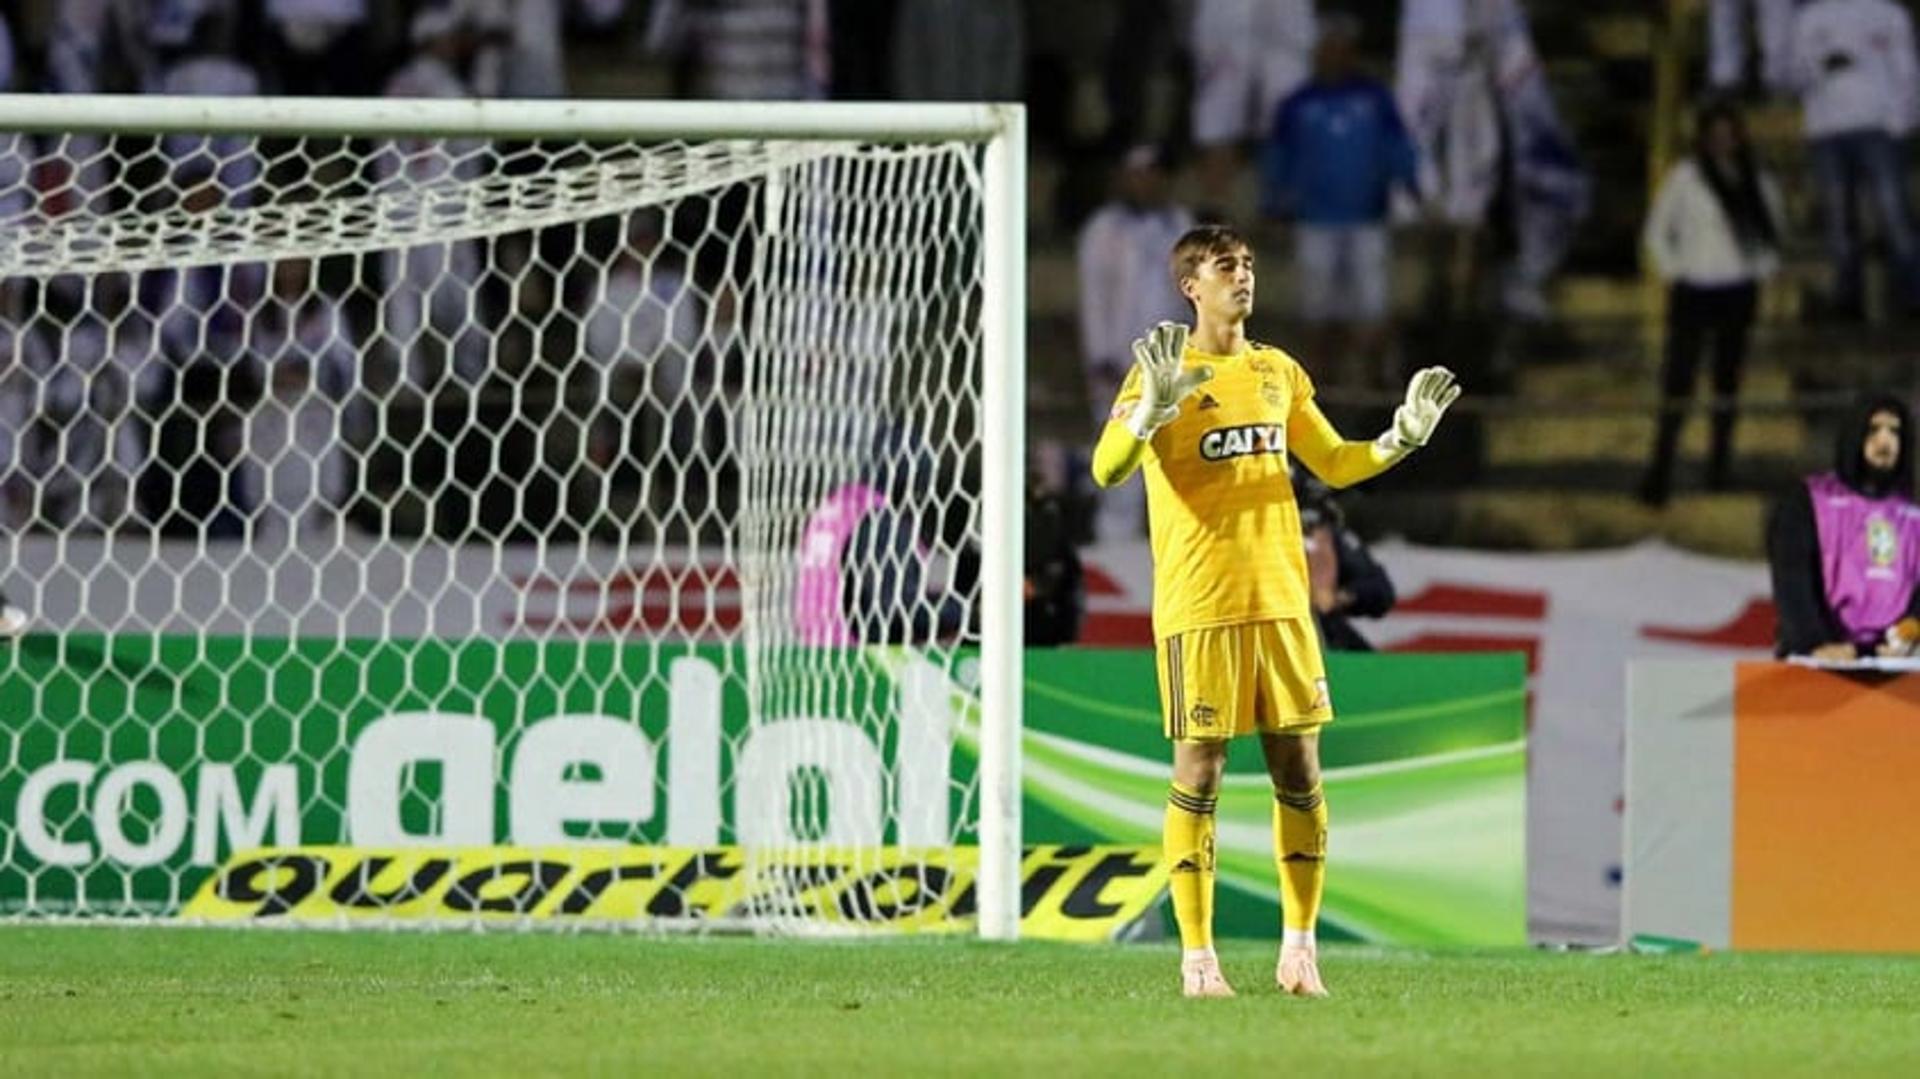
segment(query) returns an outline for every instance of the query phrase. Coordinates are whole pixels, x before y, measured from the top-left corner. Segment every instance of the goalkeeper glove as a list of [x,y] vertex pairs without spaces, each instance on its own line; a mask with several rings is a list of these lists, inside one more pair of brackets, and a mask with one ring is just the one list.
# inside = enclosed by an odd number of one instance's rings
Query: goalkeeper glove
[[1141,397],[1125,426],[1141,441],[1150,440],[1156,431],[1178,417],[1180,402],[1214,376],[1210,365],[1183,369],[1183,355],[1189,331],[1185,325],[1162,321],[1143,338],[1131,342],[1140,378]]
[[1416,372],[1410,381],[1404,402],[1396,409],[1391,426],[1377,438],[1376,443],[1382,451],[1397,459],[1427,444],[1445,411],[1462,394],[1453,373],[1443,367],[1429,367]]

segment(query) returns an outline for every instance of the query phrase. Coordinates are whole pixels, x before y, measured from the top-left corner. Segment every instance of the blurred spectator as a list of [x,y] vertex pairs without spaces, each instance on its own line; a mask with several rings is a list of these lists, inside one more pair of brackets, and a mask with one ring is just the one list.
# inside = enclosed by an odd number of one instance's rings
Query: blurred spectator
[[[1079,310],[1082,356],[1095,428],[1101,427],[1133,360],[1130,343],[1160,321],[1189,321],[1192,309],[1174,287],[1168,261],[1176,240],[1194,224],[1194,214],[1171,200],[1169,158],[1162,148],[1141,145],[1128,152],[1115,176],[1113,197],[1088,220],[1078,239]],[[1145,486],[1131,483],[1103,491],[1096,534],[1107,539],[1138,538],[1145,528]]]
[[1864,318],[1863,248],[1854,214],[1859,202],[1873,203],[1892,256],[1897,307],[1907,310],[1920,303],[1920,246],[1910,217],[1906,189],[1905,139],[1913,129],[1920,102],[1920,78],[1911,19],[1902,7],[1888,0],[1811,0],[1795,13],[1792,35],[1792,82],[1802,95],[1803,121],[1825,218],[1826,240],[1835,275],[1828,314],[1840,319]]
[[1842,427],[1836,443],[1834,470],[1809,477],[1776,504],[1768,526],[1767,544],[1777,617],[1776,654],[1843,662],[1863,655],[1910,655],[1920,634],[1920,558],[1920,508],[1912,501],[1914,436],[1909,408],[1895,395],[1871,396]]
[[1346,525],[1345,518],[1331,489],[1306,469],[1296,466],[1291,469],[1293,486],[1299,510],[1309,574],[1310,598],[1321,637],[1328,649],[1344,651],[1373,651],[1373,645],[1351,624],[1354,618],[1380,618],[1390,612],[1398,598],[1389,575],[1372,556],[1363,540]]
[[36,391],[32,374],[21,362],[25,346],[26,331],[22,328],[27,283],[21,278],[0,279],[0,528],[11,529],[23,523],[30,514],[31,486],[18,470],[20,434],[26,427],[32,412]]
[[[1795,0],[1709,0],[1709,82],[1716,91],[1741,91],[1756,85],[1771,90],[1782,89],[1788,82],[1789,41]],[[1750,67],[1749,57],[1756,57],[1758,62]],[[1750,40],[1758,47],[1750,50]]]
[[266,397],[249,415],[246,442],[252,466],[247,486],[258,487],[261,531],[294,538],[326,528],[348,493],[346,449],[352,434],[349,410],[358,380],[359,352],[339,302],[316,286],[313,261],[294,257],[273,266],[270,295],[249,323],[249,350],[264,377]]
[[358,95],[372,89],[367,77],[369,47],[367,0],[266,0],[265,8],[268,43],[266,73],[276,92],[300,95]]
[[[902,426],[886,422],[874,438],[859,479],[836,488],[816,507],[805,527],[798,551],[798,575],[793,594],[795,624],[801,644],[829,647],[857,643],[919,643],[953,638],[970,630],[978,591],[979,551],[966,547],[954,550],[943,542],[940,518],[949,508],[935,502],[937,462]],[[944,587],[930,588],[927,577],[944,557],[953,566]]]
[[[667,243],[661,211],[647,210],[632,214],[607,266],[581,295],[584,363],[574,370],[574,392],[590,414],[587,451],[594,468],[580,470],[580,488],[572,496],[583,521],[604,504],[602,490],[638,461],[696,461],[693,445],[706,431],[705,414],[716,392],[711,385],[696,386],[693,379],[705,318],[701,295],[691,284],[682,250]],[[643,509],[655,514],[673,511],[673,477],[634,475],[632,481],[646,486],[651,502]]]
[[1360,24],[1347,16],[1322,18],[1313,79],[1285,99],[1274,118],[1263,158],[1262,213],[1295,223],[1294,247],[1301,319],[1311,331],[1309,353],[1348,377],[1327,379],[1331,384],[1395,384],[1394,372],[1376,369],[1384,361],[1390,298],[1389,197],[1396,182],[1411,190],[1416,184],[1414,149],[1389,89],[1359,67]]
[[1020,0],[900,0],[892,49],[894,69],[893,96],[904,101],[1019,101],[1024,63],[1024,14]]
[[154,460],[141,476],[141,501],[146,515],[163,535],[183,539],[233,540],[247,537],[253,504],[247,476],[249,462],[245,447],[247,415],[260,399],[258,371],[252,364],[219,365],[202,361],[168,374],[169,381],[160,398],[167,403],[155,415]]
[[508,29],[501,94],[511,98],[548,98],[567,95],[563,40],[569,7],[587,27],[602,28],[613,24],[624,12],[626,0],[502,0],[508,7],[503,20]]
[[1668,500],[1674,455],[1703,350],[1711,345],[1714,401],[1708,485],[1717,491],[1727,484],[1738,391],[1749,335],[1757,310],[1760,283],[1777,269],[1784,216],[1776,184],[1760,169],[1739,111],[1727,105],[1709,105],[1698,116],[1695,152],[1673,166],[1662,182],[1644,228],[1643,242],[1656,273],[1669,284],[1666,352],[1661,383],[1662,406],[1650,468],[1641,488],[1642,500],[1657,507]]
[[141,502],[148,517],[167,535],[191,538],[240,538],[246,534],[254,497],[247,477],[246,416],[261,398],[257,363],[244,346],[248,314],[258,308],[264,295],[264,270],[258,263],[149,271],[141,277],[134,317],[157,329],[154,338],[165,361],[153,383],[142,377],[141,411],[154,422],[153,459],[141,476]]
[[1474,30],[1466,0],[1403,0],[1396,65],[1396,95],[1419,152],[1420,189],[1432,213],[1451,225],[1476,228],[1483,224],[1499,183],[1500,138],[1499,114],[1484,36]]
[[[438,389],[451,374],[468,390],[478,385],[488,366],[487,335],[471,316],[483,262],[479,245],[473,240],[454,240],[383,252],[379,257],[386,289],[381,319],[410,383],[422,390]],[[389,78],[385,92],[388,97],[462,98],[472,96],[472,88],[460,74],[472,59],[479,35],[461,4],[444,4],[419,11],[409,32],[417,50],[415,57]],[[402,139],[376,157],[373,166],[377,191],[404,200],[420,187],[455,178],[472,178],[485,166],[480,143],[473,140]]]
[[157,331],[157,344],[169,363],[182,368],[202,361],[223,365],[246,361],[245,332],[252,312],[259,306],[266,291],[266,272],[259,263],[242,263],[230,265],[207,265],[178,270],[149,270],[140,277],[137,315]]
[[[163,152],[172,164],[171,186],[182,207],[196,213],[219,207],[243,207],[251,203],[252,187],[261,170],[253,138],[237,135],[213,136],[174,134],[162,139]],[[231,55],[237,27],[230,12],[211,8],[196,16],[190,36],[163,62],[153,90],[166,95],[242,97],[259,95],[261,82],[252,67]]]
[[830,83],[830,47],[826,0],[653,0],[646,35],[648,51],[672,58],[678,71],[675,81],[682,96],[726,100],[806,100],[823,98]]
[[[1198,167],[1203,213],[1218,215],[1234,204],[1233,187],[1239,171],[1241,146],[1264,136],[1280,102],[1308,77],[1316,29],[1312,0],[1194,0],[1191,28],[1191,46],[1194,72],[1191,135],[1200,152]],[[1113,46],[1124,51],[1134,46],[1124,39]]]
[[1456,247],[1451,267],[1437,278],[1454,296],[1468,295],[1474,271],[1470,254],[1498,193],[1506,193],[1515,248],[1500,281],[1501,306],[1509,316],[1541,321],[1551,314],[1544,290],[1564,259],[1576,229],[1590,208],[1591,184],[1559,115],[1526,16],[1515,0],[1403,0],[1396,92],[1421,158],[1420,190],[1431,212],[1456,230]]
[[193,47],[197,30],[207,16],[237,28],[248,10],[241,0],[61,0],[56,10],[49,52],[49,87],[57,93],[149,92],[155,89],[168,56]]
[[123,318],[129,299],[124,275],[101,275],[90,286],[42,292],[43,309],[21,336],[17,361],[28,380],[29,400],[20,418],[20,479],[31,485],[33,521],[41,527],[64,529],[76,526],[103,531],[126,524],[133,502],[135,478],[148,457],[143,425],[134,405],[142,384],[150,388],[165,377],[150,363],[151,341],[141,320]]
[[1085,608],[1084,568],[1075,546],[1074,528],[1066,498],[1045,488],[1030,477],[1026,498],[1025,563],[1023,581],[1024,617],[1024,640],[1028,646],[1053,646],[1071,644],[1078,638]]
[[[26,210],[34,199],[28,185],[34,154],[34,140],[29,136],[13,133],[0,134],[0,223]],[[0,92],[12,92],[17,74],[15,44],[10,25],[5,13],[0,11]]]

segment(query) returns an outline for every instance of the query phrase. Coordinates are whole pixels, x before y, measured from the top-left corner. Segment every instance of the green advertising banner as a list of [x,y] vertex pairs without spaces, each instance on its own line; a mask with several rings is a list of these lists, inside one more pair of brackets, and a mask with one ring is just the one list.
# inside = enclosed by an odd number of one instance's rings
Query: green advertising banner
[[[916,847],[955,833],[966,843],[975,738],[969,654],[935,662],[905,649],[868,649],[809,716],[750,724],[738,648],[613,642],[322,640],[64,635],[26,638],[0,656],[0,913],[174,914],[233,851],[263,846],[550,846],[595,839],[690,848],[753,842],[881,843]],[[1524,668],[1518,656],[1334,656],[1328,667],[1339,718],[1323,737],[1326,788],[1333,816],[1326,933],[1386,942],[1499,944],[1523,941]],[[1029,651],[1023,745],[1025,838],[1035,844],[1157,845],[1167,774],[1151,657],[1143,651]],[[1252,742],[1236,747],[1221,803],[1219,920],[1223,934],[1273,936],[1277,922],[1268,783]],[[929,697],[952,723],[894,720],[929,714]],[[885,791],[868,803],[847,792]]]
[[[1331,653],[1326,660],[1338,718],[1322,734],[1323,783],[1330,811],[1328,887],[1322,914],[1322,936],[1399,943],[1520,944],[1525,942],[1525,665],[1520,655],[1411,655]],[[1023,768],[1027,835],[1146,844],[1159,840],[1170,753],[1163,736],[1151,653],[1121,651],[1028,653]],[[1235,743],[1219,803],[1216,931],[1229,936],[1278,936],[1277,870],[1272,849],[1273,792],[1255,740]]]

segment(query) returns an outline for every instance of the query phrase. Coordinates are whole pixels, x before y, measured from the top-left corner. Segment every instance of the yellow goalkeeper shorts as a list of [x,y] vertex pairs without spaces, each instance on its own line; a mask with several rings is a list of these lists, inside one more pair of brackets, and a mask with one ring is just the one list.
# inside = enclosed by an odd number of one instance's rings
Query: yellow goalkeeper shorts
[[1163,706],[1163,730],[1170,740],[1192,742],[1216,741],[1252,733],[1310,733],[1333,718],[1322,652],[1311,618],[1277,620],[1199,629],[1172,635],[1156,642],[1157,671]]

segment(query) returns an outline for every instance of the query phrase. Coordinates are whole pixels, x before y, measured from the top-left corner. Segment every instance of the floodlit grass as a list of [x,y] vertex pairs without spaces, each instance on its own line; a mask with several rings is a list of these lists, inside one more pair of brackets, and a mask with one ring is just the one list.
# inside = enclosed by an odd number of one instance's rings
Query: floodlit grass
[[1920,959],[1737,955],[1647,957],[1327,948],[1322,968],[1336,996],[1324,1002],[1284,998],[1271,989],[1272,946],[1229,943],[1222,960],[1242,995],[1234,1001],[1186,1002],[1177,997],[1177,958],[1170,946],[996,946],[964,941],[805,942],[577,935],[366,934],[17,926],[0,928],[0,1076],[108,1074],[789,1074],[1300,1075],[1920,1074]]

